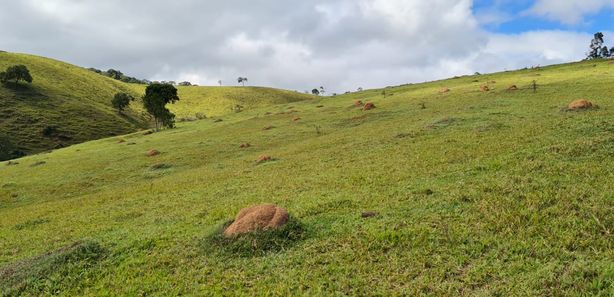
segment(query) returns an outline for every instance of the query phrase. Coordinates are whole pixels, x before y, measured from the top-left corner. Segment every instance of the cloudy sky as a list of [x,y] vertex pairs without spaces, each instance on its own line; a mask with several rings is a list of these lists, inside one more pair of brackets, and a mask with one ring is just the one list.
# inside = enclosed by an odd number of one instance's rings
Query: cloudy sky
[[610,46],[614,46],[614,32],[610,43],[608,32],[613,32],[614,0],[307,0],[20,0],[3,2],[0,11],[0,50],[29,53],[58,59],[82,66],[104,69],[117,68],[129,75],[152,80],[187,80],[204,85],[216,85],[219,79],[226,85],[236,85],[237,76],[247,76],[251,85],[271,86],[301,91],[324,85],[329,93],[423,81],[479,72],[488,72],[580,60],[585,56],[593,32],[604,31]]

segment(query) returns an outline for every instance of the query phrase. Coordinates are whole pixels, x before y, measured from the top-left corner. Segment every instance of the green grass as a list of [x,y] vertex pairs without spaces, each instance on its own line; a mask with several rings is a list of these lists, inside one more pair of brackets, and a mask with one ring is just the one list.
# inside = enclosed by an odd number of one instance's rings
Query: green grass
[[295,92],[261,87],[178,87],[180,100],[177,104],[169,106],[170,110],[175,113],[178,118],[191,118],[195,117],[195,113],[202,113],[207,116],[222,116],[234,112],[233,108],[237,105],[241,105],[244,109],[251,109],[285,103],[289,103],[306,100],[314,99],[314,96]]
[[[8,66],[22,64],[28,67],[34,79],[31,85],[23,84],[18,87],[12,85],[0,86],[0,160],[11,158],[16,150],[27,154],[36,153],[89,140],[129,133],[145,126],[145,121],[139,117],[137,112],[132,110],[121,116],[110,106],[110,100],[116,92],[128,92],[136,95],[128,85],[101,76],[76,66],[45,58],[35,56],[1,52],[0,57],[0,69],[4,69]],[[48,135],[43,135],[43,130],[47,127],[54,127],[56,131]]]
[[[0,71],[11,65],[26,65],[34,78],[33,84],[0,86],[0,160],[7,160],[23,154],[32,154],[87,141],[134,132],[148,127],[147,118],[143,113],[140,100],[135,101],[124,114],[119,114],[111,107],[111,98],[118,92],[127,92],[139,99],[144,92],[145,85],[126,84],[73,65],[46,58],[29,55],[0,52]],[[196,113],[201,113],[207,116],[219,116],[232,112],[231,108],[238,104],[247,109],[314,98],[313,97],[288,91],[265,88],[256,88],[179,87],[181,101],[169,108],[177,114],[179,120],[194,118]],[[42,131],[47,127],[55,128],[54,132],[45,136]]]
[[[0,163],[0,267],[14,267],[84,240],[97,243],[104,252],[94,262],[77,256],[76,264],[52,263],[63,275],[32,272],[28,281],[5,294],[83,296],[118,295],[320,295],[611,296],[614,292],[614,65],[607,62],[585,62],[389,88],[385,99],[379,90],[256,108],[223,116],[223,123],[209,119],[178,124],[178,128],[149,135],[135,134],[93,141],[17,160],[18,164]],[[276,234],[258,234],[244,242],[222,242],[216,234],[242,208],[260,203],[276,203],[286,208],[300,225],[300,236],[286,243]],[[594,101],[601,108],[579,112],[564,111],[566,104],[581,97]],[[377,109],[364,112],[353,106],[354,99],[376,103]],[[15,288],[15,281],[0,279],[0,288]],[[256,164],[259,155],[270,155],[275,161]],[[494,91],[480,93],[479,86],[488,82]],[[145,155],[150,148],[163,152],[154,158]],[[377,217],[361,218],[363,211],[376,211]],[[536,94],[529,87],[534,79],[540,84]],[[521,88],[517,91],[506,91],[512,83]],[[438,94],[442,87],[451,88],[451,93]],[[241,143],[251,143],[251,148],[239,149]]]

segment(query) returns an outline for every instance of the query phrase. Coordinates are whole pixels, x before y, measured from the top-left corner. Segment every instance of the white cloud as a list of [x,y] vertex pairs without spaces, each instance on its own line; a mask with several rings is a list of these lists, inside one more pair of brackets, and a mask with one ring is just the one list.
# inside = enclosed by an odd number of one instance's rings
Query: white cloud
[[290,1],[282,0],[222,1],[177,0],[171,5],[165,0],[105,1],[83,0],[25,0],[4,3],[0,15],[0,49],[27,52],[56,58],[84,66],[102,68],[117,68],[130,75],[155,80],[189,80],[195,83],[214,85],[221,79],[227,86],[239,76],[247,76],[251,84],[278,87],[301,91],[322,85],[335,92],[429,80],[469,73],[518,68],[539,64],[557,63],[581,59],[590,38],[578,33],[558,31],[529,32],[518,35],[503,35],[486,32],[480,26],[485,19],[472,12],[472,0],[312,0]]
[[614,0],[537,0],[533,7],[529,11],[533,14],[546,17],[552,20],[559,21],[565,24],[575,25],[581,23],[583,20],[585,15],[597,12],[605,8],[614,8]]

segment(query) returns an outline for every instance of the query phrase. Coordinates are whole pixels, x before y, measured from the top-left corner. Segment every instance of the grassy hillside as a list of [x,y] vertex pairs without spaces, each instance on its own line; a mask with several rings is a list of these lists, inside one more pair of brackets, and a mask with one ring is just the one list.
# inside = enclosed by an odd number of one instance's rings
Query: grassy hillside
[[[16,88],[12,86],[4,87],[0,86],[0,160],[6,160],[17,156],[21,153],[30,154],[44,151],[90,140],[129,133],[148,126],[146,119],[142,114],[141,101],[134,102],[129,110],[123,115],[118,114],[111,106],[110,99],[118,92],[127,92],[139,99],[144,92],[145,85],[126,84],[73,65],[46,58],[29,55],[0,52],[0,70],[4,70],[7,66],[22,64],[27,66],[34,78],[34,83]],[[223,87],[179,87],[180,102],[170,107],[177,117],[187,119],[195,117],[195,113],[201,113],[207,116],[218,116],[233,112],[231,108],[238,104],[247,109],[314,98],[312,96],[277,89],[249,87],[241,88]],[[43,130],[47,127],[55,128],[51,135],[43,135]]]
[[[136,295],[324,295],[611,296],[614,292],[614,65],[607,62],[585,62],[544,68],[470,77],[386,89],[387,99],[380,90],[255,109],[223,117],[223,122],[208,120],[179,124],[178,128],[146,136],[141,133],[90,142],[0,165],[0,289],[7,295],[61,295],[65,296]],[[215,240],[217,231],[243,207],[265,202],[276,203],[288,209],[300,228],[294,229],[296,241],[269,241],[256,237],[245,246]],[[579,112],[564,111],[566,104],[581,97],[594,101],[601,108]],[[377,108],[366,112],[352,106],[355,100],[374,102]],[[253,162],[261,155],[270,155],[274,160],[260,165]],[[377,211],[376,217],[361,218],[363,211]],[[145,156],[151,148],[163,152],[156,157]],[[534,79],[539,84],[536,94],[529,87]],[[493,91],[481,93],[480,86],[488,84]],[[242,150],[239,145],[247,142],[253,146]],[[520,90],[506,91],[514,83]]]
[[[0,67],[2,71],[8,66],[22,64],[28,67],[34,79],[34,84],[17,87],[9,85],[8,87],[0,86],[0,160],[7,159],[20,152],[30,154],[89,140],[129,133],[144,126],[144,121],[139,119],[136,112],[128,112],[124,115],[120,115],[111,108],[110,101],[116,92],[129,92],[137,95],[129,86],[69,64],[45,58],[28,55],[0,52]],[[50,133],[43,135],[43,130],[47,127],[51,127]]]
[[179,93],[180,101],[175,104],[170,106],[170,110],[176,114],[178,118],[187,118],[194,117],[196,113],[202,113],[208,116],[219,116],[234,112],[233,108],[237,105],[241,105],[244,109],[251,109],[279,104],[296,102],[298,101],[314,99],[314,96],[290,91],[260,87],[199,87],[191,86],[189,87],[178,87]]

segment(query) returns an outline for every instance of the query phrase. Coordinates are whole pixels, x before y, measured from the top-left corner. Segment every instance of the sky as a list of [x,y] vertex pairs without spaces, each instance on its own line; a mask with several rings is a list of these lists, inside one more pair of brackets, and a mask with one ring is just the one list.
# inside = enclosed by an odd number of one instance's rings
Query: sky
[[0,11],[0,50],[33,54],[57,59],[81,66],[103,69],[116,68],[128,75],[151,80],[189,81],[202,85],[217,85],[220,79],[224,85],[237,85],[237,77],[248,77],[250,85],[266,86],[302,91],[324,86],[329,94],[355,90],[360,87],[372,88],[427,81],[479,72],[483,73],[576,61],[584,58],[593,34],[598,31],[606,33],[606,43],[614,47],[614,0],[279,0],[104,0],[31,0],[3,1]]

